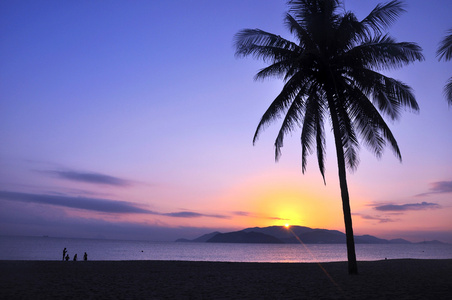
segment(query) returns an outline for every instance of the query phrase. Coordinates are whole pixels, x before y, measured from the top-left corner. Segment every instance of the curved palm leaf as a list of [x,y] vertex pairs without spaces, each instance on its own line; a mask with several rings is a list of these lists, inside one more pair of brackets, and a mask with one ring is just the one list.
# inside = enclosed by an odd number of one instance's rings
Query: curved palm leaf
[[271,104],[262,117],[257,127],[253,140],[253,145],[257,140],[259,134],[267,124],[273,121],[278,118],[289,108],[292,103],[293,99],[298,95],[304,95],[304,91],[306,90],[306,86],[300,86],[299,81],[303,80],[301,72],[298,76],[294,76],[286,83],[281,92],[275,99]]
[[287,112],[281,126],[275,141],[275,159],[277,162],[281,154],[281,150],[279,149],[283,147],[283,141],[286,134],[294,130],[299,123],[302,118],[303,120],[303,116],[305,109],[305,104],[302,97],[297,95],[287,111]]
[[[445,38],[441,41],[436,54],[439,60],[443,60],[447,61],[452,59],[452,28],[450,29],[449,29]],[[444,89],[444,93],[448,101],[449,105],[452,105],[452,78],[451,76],[446,84]]]
[[353,78],[354,84],[362,90],[367,95],[372,96],[373,102],[381,112],[388,116],[393,120],[397,119],[400,115],[400,110],[403,108],[407,108],[413,111],[418,111],[419,107],[415,99],[415,97],[410,87],[398,80],[388,77],[369,69],[362,68],[351,70],[349,73],[350,77]]
[[[306,172],[307,160],[307,155],[313,152],[315,145],[317,150],[318,163],[321,174],[325,183],[325,167],[324,163],[325,157],[325,144],[323,120],[324,110],[325,105],[322,100],[322,98],[318,93],[318,86],[313,86],[310,91],[306,101],[306,111],[302,126],[302,130],[300,139],[302,148],[302,172]],[[319,145],[318,142],[322,142]]]
[[236,34],[235,38],[236,54],[237,57],[252,55],[257,59],[262,59],[266,61],[276,62],[280,59],[284,59],[288,55],[293,55],[292,51],[298,47],[296,44],[285,39],[280,36],[269,33],[259,29],[245,29]]
[[451,77],[446,84],[444,89],[444,93],[447,99],[448,99],[449,105],[452,105],[452,77]]
[[415,61],[423,61],[424,57],[421,52],[422,50],[416,43],[401,42],[397,43],[394,39],[387,35],[383,36],[377,36],[367,39],[357,46],[344,53],[342,57],[344,61],[341,63],[354,65],[355,64],[371,69],[378,70],[386,70],[397,69]]
[[360,88],[350,85],[346,92],[352,97],[356,99],[360,99],[360,101],[355,101],[350,103],[350,112],[354,117],[355,125],[360,131],[362,138],[365,142],[369,150],[374,152],[377,157],[381,157],[383,149],[387,141],[389,142],[394,153],[399,160],[402,159],[399,147],[392,133],[386,123],[372,103],[370,99],[366,96]]
[[385,29],[389,27],[394,23],[401,13],[405,12],[402,2],[398,1],[391,1],[385,4],[379,4],[372,10],[370,14],[361,21],[362,26],[367,29],[367,35],[372,33],[368,31],[370,29],[379,34]]
[[446,35],[444,39],[441,41],[436,53],[437,56],[439,60],[445,59],[443,60],[447,61],[452,59],[452,28],[448,30]]

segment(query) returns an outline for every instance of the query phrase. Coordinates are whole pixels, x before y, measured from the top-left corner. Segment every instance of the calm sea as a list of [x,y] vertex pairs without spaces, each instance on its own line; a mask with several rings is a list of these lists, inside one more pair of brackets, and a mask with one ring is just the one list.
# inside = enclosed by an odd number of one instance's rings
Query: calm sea
[[[321,262],[346,261],[346,246],[341,244],[306,245],[296,244],[244,244],[190,243],[162,242],[134,241],[83,239],[71,239],[44,237],[0,237],[0,260],[61,260],[63,248],[67,248],[71,261],[75,253],[81,261],[85,252],[87,252],[89,260],[169,260],[202,261],[253,262]],[[356,244],[357,259],[363,261],[406,258],[425,259],[452,259],[452,245],[408,244],[389,245],[377,244]]]

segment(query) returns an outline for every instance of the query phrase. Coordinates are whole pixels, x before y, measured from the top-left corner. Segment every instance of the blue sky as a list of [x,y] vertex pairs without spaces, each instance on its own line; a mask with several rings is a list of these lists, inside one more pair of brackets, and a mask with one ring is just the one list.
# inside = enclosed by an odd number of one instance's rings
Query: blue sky
[[[304,226],[343,230],[342,214],[332,138],[328,140],[326,187],[317,168],[315,155],[310,157],[306,174],[301,174],[300,149],[297,132],[287,139],[281,160],[275,165],[273,144],[278,126],[268,127],[254,147],[251,140],[260,117],[282,86],[278,79],[255,83],[252,76],[266,64],[252,59],[238,59],[234,56],[233,35],[243,28],[259,28],[290,38],[282,23],[287,7],[284,1],[243,0],[217,1],[5,1],[0,3],[0,229],[0,234],[70,236],[170,240],[180,237],[192,237],[215,230],[232,230],[255,226],[281,225],[286,222]],[[405,112],[400,121],[389,123],[402,151],[403,162],[399,163],[389,149],[379,161],[362,146],[360,154],[361,162],[358,170],[348,176],[355,233],[375,235],[386,238],[402,237],[415,241],[435,238],[452,243],[452,160],[451,151],[452,111],[442,95],[443,86],[452,73],[451,62],[438,62],[435,56],[437,45],[451,26],[452,2],[444,0],[424,1],[407,1],[406,11],[388,31],[398,40],[416,42],[423,48],[426,60],[388,74],[405,82],[413,88],[421,109],[419,114]],[[380,1],[347,0],[344,7],[362,18]]]

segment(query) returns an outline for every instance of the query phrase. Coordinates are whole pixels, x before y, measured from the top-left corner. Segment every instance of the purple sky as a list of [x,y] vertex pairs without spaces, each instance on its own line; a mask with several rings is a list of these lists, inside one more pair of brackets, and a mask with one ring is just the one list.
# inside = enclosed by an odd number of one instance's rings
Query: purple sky
[[[191,238],[216,230],[234,230],[248,227],[290,224],[344,231],[333,141],[328,137],[326,187],[318,170],[315,156],[309,157],[307,173],[301,174],[299,131],[287,139],[280,161],[275,165],[273,144],[279,124],[267,128],[253,148],[252,137],[261,115],[283,86],[278,79],[255,83],[253,76],[264,64],[251,58],[239,59],[234,58],[233,35],[243,28],[258,28],[291,38],[282,23],[287,7],[284,1],[257,0],[203,1],[23,1],[3,0],[0,6],[0,235],[36,235],[171,240],[181,237]],[[439,62],[434,55],[438,44],[451,26],[452,0],[409,0],[403,15],[389,31],[398,41],[416,42],[423,48],[426,60],[387,74],[408,83],[414,90],[420,107],[420,114],[405,112],[399,122],[389,123],[402,151],[403,162],[399,163],[389,149],[379,161],[362,146],[359,169],[348,177],[355,234],[374,234],[383,238],[404,238],[414,241],[437,239],[452,243],[452,111],[441,92],[452,71],[452,62]],[[345,0],[345,8],[363,19],[380,1]]]

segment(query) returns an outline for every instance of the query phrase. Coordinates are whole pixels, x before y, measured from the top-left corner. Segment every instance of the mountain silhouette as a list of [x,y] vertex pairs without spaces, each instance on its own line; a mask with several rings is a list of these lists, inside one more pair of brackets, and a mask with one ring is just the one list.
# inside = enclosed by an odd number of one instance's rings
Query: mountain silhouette
[[208,234],[205,234],[197,238],[192,240],[181,238],[182,239],[177,239],[176,242],[205,242],[212,238],[213,237],[218,234],[220,234],[220,232],[216,231]]
[[[176,242],[197,242],[220,243],[287,243],[289,244],[302,242],[306,244],[345,244],[346,238],[344,233],[336,230],[317,229],[301,226],[291,226],[287,228],[283,226],[272,226],[268,227],[258,227],[248,228],[238,231],[225,233],[215,232],[203,235],[193,240],[183,239],[176,240]],[[355,243],[360,244],[412,244],[408,241],[403,239],[394,239],[390,240],[378,238],[370,235],[354,235]],[[442,243],[438,241],[426,241],[422,243]]]

